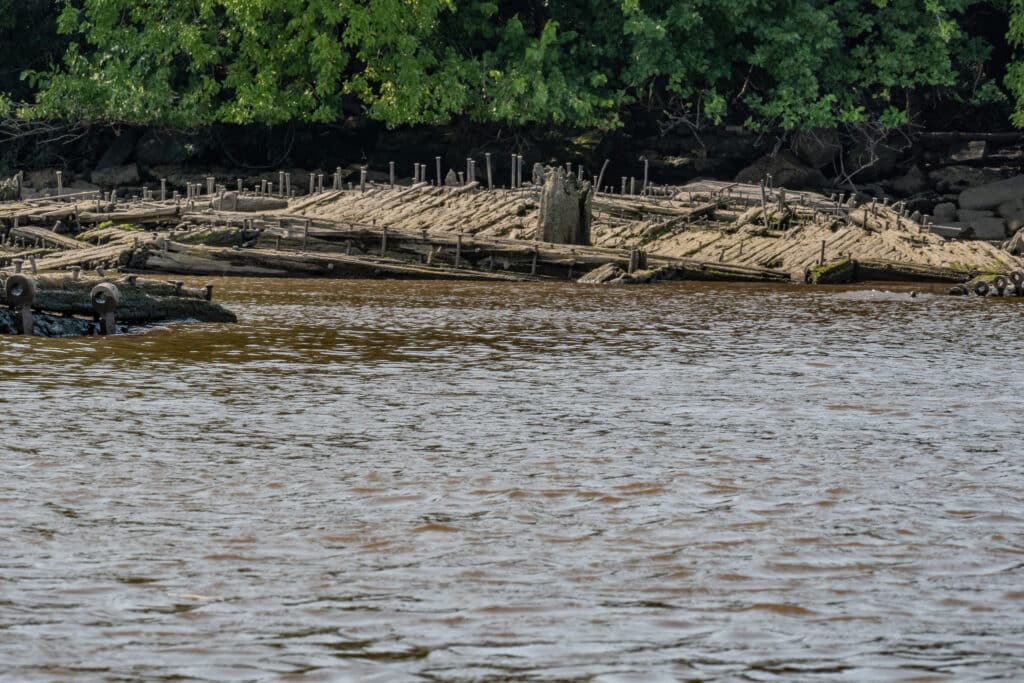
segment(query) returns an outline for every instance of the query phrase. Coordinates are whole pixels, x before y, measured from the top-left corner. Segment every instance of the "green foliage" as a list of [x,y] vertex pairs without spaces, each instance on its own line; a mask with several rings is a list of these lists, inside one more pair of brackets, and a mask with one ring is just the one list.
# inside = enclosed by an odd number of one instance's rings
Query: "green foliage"
[[[1024,0],[528,0],[63,0],[63,8],[49,19],[62,35],[60,62],[23,64],[35,100],[21,109],[21,116],[94,122],[150,124],[187,128],[217,123],[258,124],[337,121],[359,108],[390,125],[445,123],[458,116],[485,123],[614,128],[627,109],[644,109],[680,118],[692,127],[732,119],[760,128],[796,129],[870,123],[889,129],[909,122],[913,93],[938,89],[961,103],[1024,102],[1024,67],[1013,61],[1000,79],[991,65],[993,45],[963,28],[973,6],[986,5],[1006,17],[1010,45],[1024,46]],[[0,0],[0,34],[24,31],[27,13],[3,12],[6,6],[50,7],[46,0]],[[1024,126],[1024,105],[1019,104],[1013,121]]]

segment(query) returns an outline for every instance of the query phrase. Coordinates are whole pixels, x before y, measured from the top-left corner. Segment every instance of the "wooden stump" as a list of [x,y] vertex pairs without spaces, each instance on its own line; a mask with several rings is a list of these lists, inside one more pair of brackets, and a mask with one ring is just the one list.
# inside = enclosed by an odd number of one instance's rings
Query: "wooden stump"
[[540,202],[537,235],[540,240],[555,243],[588,245],[590,241],[590,229],[592,217],[592,192],[590,183],[578,179],[562,167],[546,169]]

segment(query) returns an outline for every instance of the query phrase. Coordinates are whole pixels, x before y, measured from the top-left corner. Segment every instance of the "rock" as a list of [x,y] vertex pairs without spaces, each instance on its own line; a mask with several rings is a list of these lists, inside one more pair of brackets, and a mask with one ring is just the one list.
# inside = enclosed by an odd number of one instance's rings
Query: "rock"
[[543,186],[545,179],[545,173],[543,165],[539,163],[534,163],[532,170],[532,183],[537,186]]
[[844,165],[846,172],[850,174],[859,182],[871,181],[890,176],[895,172],[899,163],[903,156],[903,151],[894,145],[883,140],[874,142],[870,141],[863,135],[859,135],[857,140],[845,156]]
[[115,187],[129,185],[134,185],[140,183],[140,174],[138,166],[134,163],[129,165],[117,166],[94,170],[91,175],[91,182],[102,187]]
[[135,154],[137,162],[145,166],[152,166],[168,164],[178,164],[184,162],[189,156],[190,147],[181,136],[171,133],[151,131],[144,134],[135,147]]
[[795,156],[812,168],[821,169],[832,164],[842,149],[838,132],[831,129],[814,129],[816,130],[799,132],[793,136],[790,146]]
[[959,203],[962,208],[969,209],[994,209],[1006,202],[1015,201],[1024,197],[1024,174],[1010,178],[966,189],[960,194]]
[[610,282],[619,278],[626,274],[625,271],[614,263],[607,263],[578,278],[578,283],[597,284],[602,284]]
[[[999,180],[1001,176],[996,171],[968,166],[950,166],[930,172],[928,177],[938,193],[959,193],[968,188],[986,184]],[[968,208],[993,208],[991,207],[964,207]]]
[[45,188],[57,188],[56,173],[57,169],[44,169],[28,172],[25,176],[25,183],[36,190],[41,190]]
[[1006,222],[1001,218],[995,217],[983,218],[975,218],[970,221],[962,221],[947,223],[946,225],[950,227],[969,228],[970,234],[963,234],[962,237],[970,237],[981,240],[1002,240],[1006,239]]
[[18,176],[14,175],[9,178],[0,180],[0,201],[15,201],[20,199],[20,189]]
[[1024,251],[1024,231],[1018,229],[1010,239],[1003,244],[1002,248],[1013,255],[1021,255]]
[[1006,219],[1010,219],[1019,215],[1024,211],[1024,198],[1020,198],[1015,200],[1004,202],[999,205],[996,210],[997,214]]
[[100,158],[97,163],[96,168],[107,168],[122,165],[128,160],[134,151],[137,135],[133,129],[126,129],[119,132]]
[[546,169],[544,186],[541,192],[537,234],[542,241],[563,244],[589,244],[593,194],[589,182],[578,180],[574,174],[570,174],[562,167]]
[[957,212],[957,221],[969,223],[977,219],[990,218],[994,217],[996,215],[991,211],[986,211],[966,209],[959,209]]
[[935,205],[933,211],[933,217],[935,222],[940,223],[956,220],[957,214],[957,208],[955,204],[951,202],[945,202]]
[[451,168],[446,175],[444,181],[444,185],[450,187],[459,187],[460,185],[457,173]]
[[903,196],[913,195],[926,189],[927,185],[927,180],[923,172],[919,167],[915,165],[903,176],[896,179],[892,182],[892,187],[895,192]]
[[774,186],[792,189],[815,188],[826,187],[829,183],[827,179],[819,170],[806,165],[795,155],[787,149],[773,156],[769,154],[759,159],[749,166],[739,172],[735,178],[737,182],[756,184],[770,174]]
[[955,162],[975,161],[983,159],[986,155],[987,151],[987,142],[983,140],[978,141],[971,141],[958,146],[948,158]]

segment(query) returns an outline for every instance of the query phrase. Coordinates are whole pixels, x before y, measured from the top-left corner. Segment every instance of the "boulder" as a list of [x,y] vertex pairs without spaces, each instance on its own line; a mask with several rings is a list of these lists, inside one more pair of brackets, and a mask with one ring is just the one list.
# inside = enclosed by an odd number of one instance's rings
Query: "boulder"
[[973,141],[964,143],[956,147],[949,157],[950,161],[957,162],[978,161],[984,158],[987,153],[987,142],[983,140]]
[[1018,256],[1024,253],[1024,231],[1018,229],[1011,238],[1001,246],[1002,248],[1012,254]]
[[0,179],[0,201],[13,201],[21,199],[19,176],[15,175],[5,179]]
[[153,166],[165,164],[178,164],[184,162],[189,156],[189,147],[184,138],[177,134],[153,131],[152,130],[145,133],[138,142],[135,148],[136,161],[145,166]]
[[805,164],[794,154],[787,149],[773,156],[768,155],[761,158],[739,172],[736,177],[737,182],[756,184],[770,174],[774,186],[793,189],[814,188],[820,188],[828,185],[829,181],[820,171]]
[[1024,212],[1024,198],[1020,198],[1015,200],[1004,202],[999,205],[996,210],[997,214],[1004,218],[1009,219],[1017,216]]
[[108,168],[123,165],[131,156],[135,148],[137,133],[132,129],[127,129],[119,131],[114,139],[97,162],[97,168]]
[[994,209],[1002,204],[1024,198],[1024,175],[1019,175],[1010,178],[966,189],[959,195],[959,203],[962,208],[969,209]]
[[812,168],[821,169],[832,164],[842,149],[838,132],[830,129],[816,129],[811,131],[804,131],[796,133],[791,140],[790,148],[798,158]]
[[1006,223],[1002,218],[994,217],[987,218],[977,218],[970,221],[959,221],[945,224],[949,227],[955,227],[970,230],[970,236],[975,239],[984,240],[1002,240],[1006,239]]
[[908,196],[916,194],[926,189],[927,185],[927,180],[924,173],[919,167],[915,165],[905,175],[895,179],[892,183],[892,187],[895,192],[903,196]]
[[935,205],[933,211],[933,215],[935,222],[941,223],[956,220],[957,214],[957,208],[955,204],[951,202],[945,202]]
[[986,218],[991,218],[995,216],[994,212],[989,211],[966,209],[959,209],[957,212],[957,220],[969,223],[974,220]]
[[534,163],[532,170],[532,183],[537,186],[541,186],[544,184],[545,174],[545,170],[543,165],[539,163]]
[[[57,188],[56,173],[57,169],[49,168],[51,169],[42,169],[28,172],[25,176],[25,183],[36,190],[41,190],[47,188]],[[65,182],[69,179],[65,177]]]
[[903,156],[903,151],[894,145],[884,141],[870,141],[864,135],[859,135],[855,143],[847,153],[844,160],[844,166],[846,173],[852,174],[858,182],[871,181],[890,176],[895,172],[899,163]]
[[94,170],[91,175],[91,181],[96,185],[103,187],[114,187],[130,185],[137,185],[140,181],[140,174],[138,166],[135,163],[121,166],[116,166]]
[[[999,180],[1001,176],[997,171],[969,166],[951,166],[939,169],[929,173],[929,179],[939,194],[952,193],[959,193],[968,188],[986,184]],[[989,207],[966,207],[970,208],[991,208]]]

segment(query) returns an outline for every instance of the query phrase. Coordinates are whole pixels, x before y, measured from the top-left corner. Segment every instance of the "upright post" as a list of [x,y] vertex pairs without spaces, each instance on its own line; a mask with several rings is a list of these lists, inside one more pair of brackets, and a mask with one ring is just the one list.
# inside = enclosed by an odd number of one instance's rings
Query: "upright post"
[[517,157],[517,187],[521,187],[523,182],[522,178],[523,174],[523,155],[519,154]]
[[767,198],[766,183],[764,179],[760,183],[760,189],[763,223],[765,228],[769,227],[767,212]]
[[516,186],[516,167],[517,157],[514,152],[511,156],[511,175],[510,188],[515,190]]
[[641,191],[643,195],[647,194],[648,183],[649,165],[649,161],[646,156],[643,158],[644,166],[644,170],[643,183]]
[[491,162],[491,153],[487,152],[489,153],[485,153],[487,178],[488,190],[493,189],[492,165]]
[[166,201],[166,178],[161,178],[160,185],[160,191],[161,201]]
[[362,166],[360,169],[360,188],[361,192],[366,192],[366,186],[368,171],[366,166]]
[[442,170],[441,160],[442,161],[441,156],[435,156],[436,183],[438,187],[442,186],[444,181],[441,174]]
[[59,198],[62,194],[63,185],[62,187],[62,171],[56,171],[57,191],[57,195]]
[[390,186],[394,187],[396,179],[395,176],[395,162],[390,160],[389,165],[389,178]]
[[278,171],[278,194],[280,198],[286,196],[285,191],[285,173],[282,171]]

